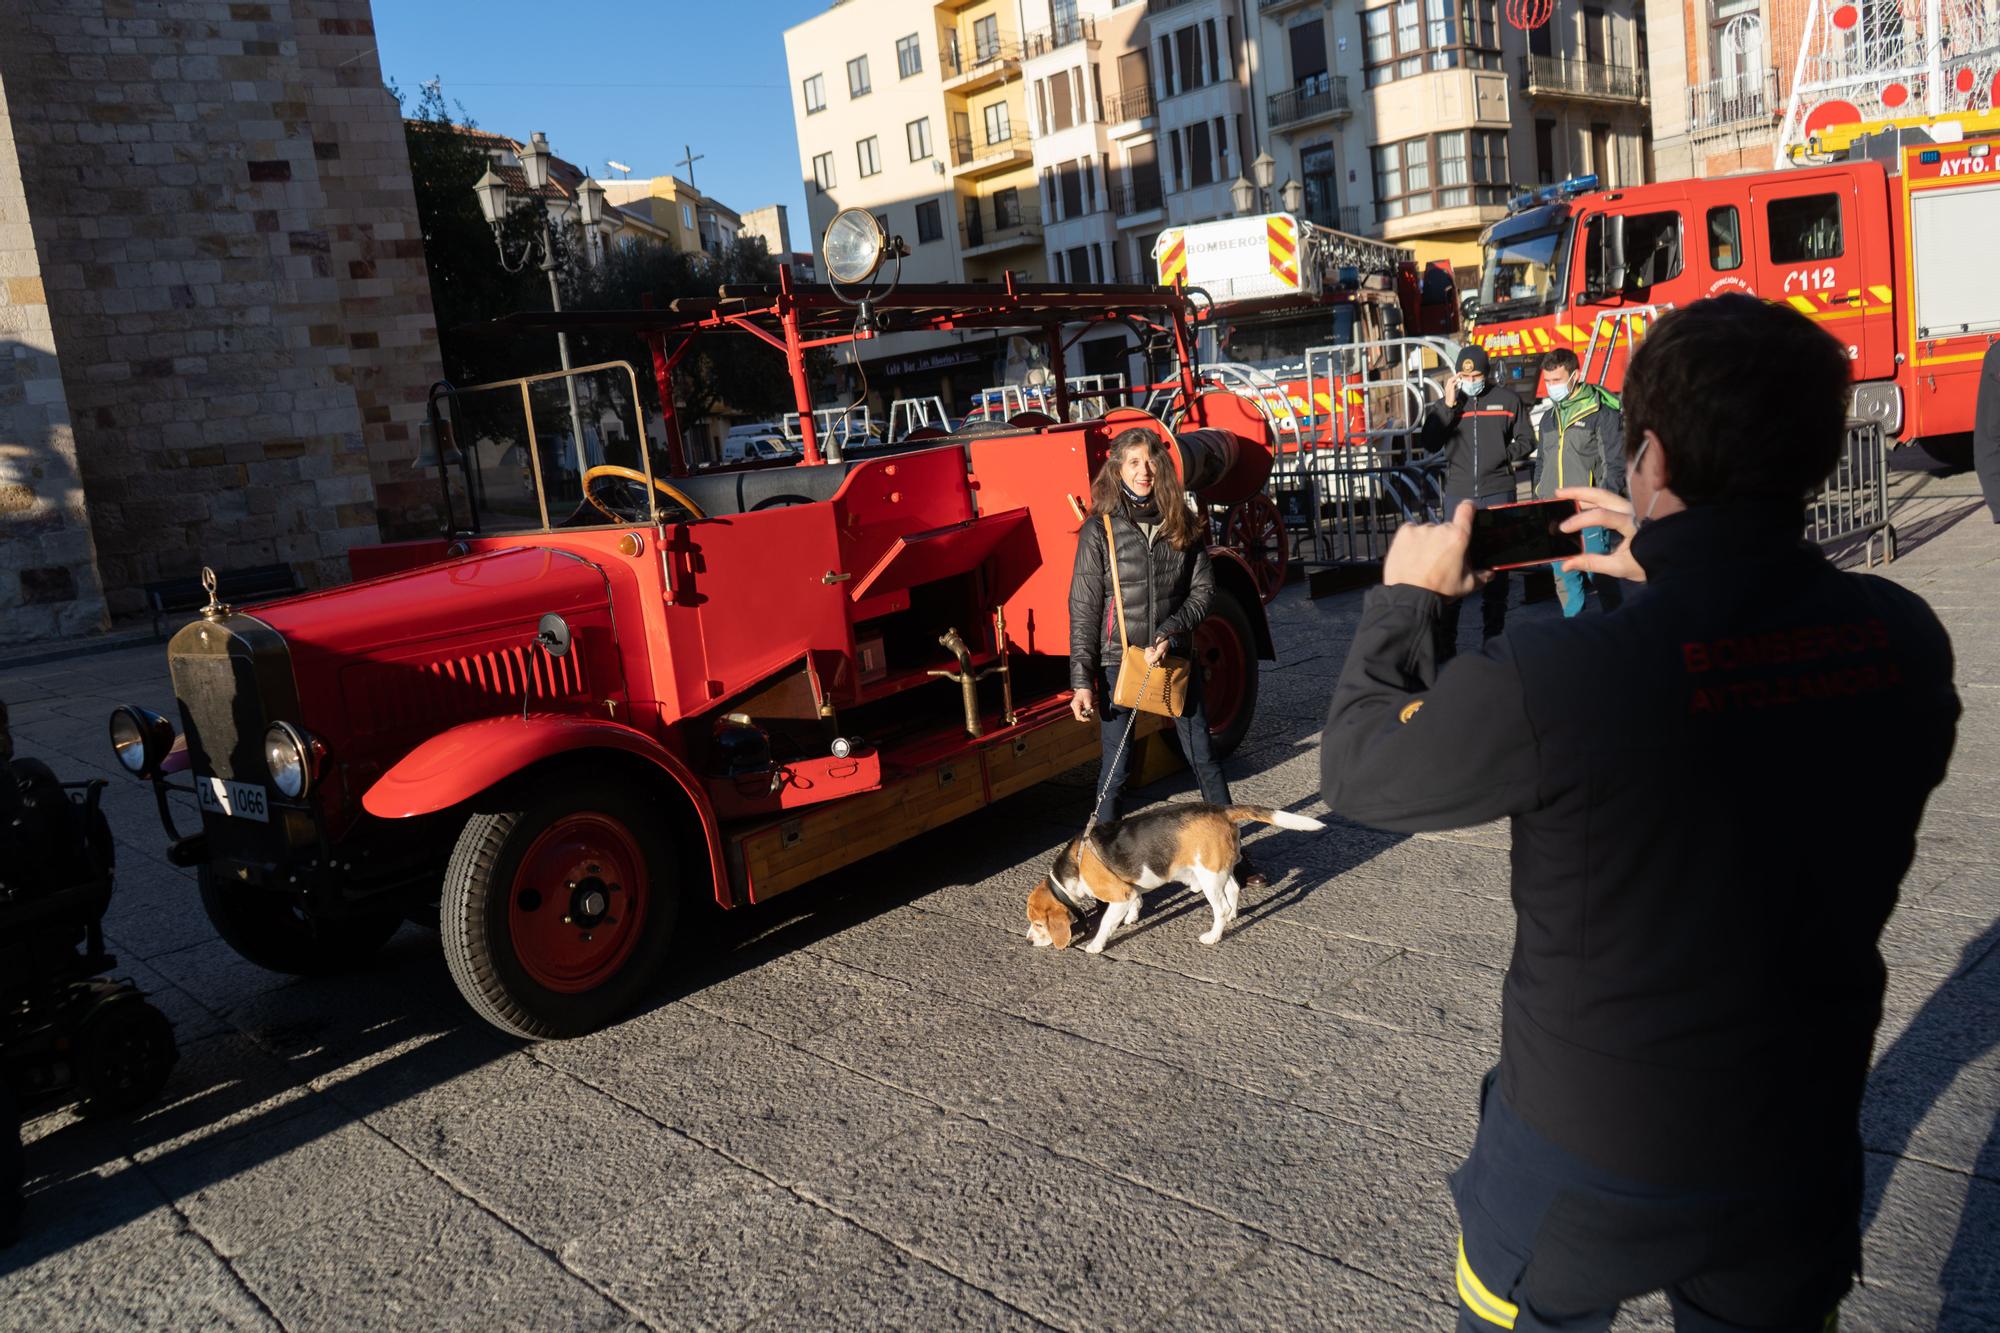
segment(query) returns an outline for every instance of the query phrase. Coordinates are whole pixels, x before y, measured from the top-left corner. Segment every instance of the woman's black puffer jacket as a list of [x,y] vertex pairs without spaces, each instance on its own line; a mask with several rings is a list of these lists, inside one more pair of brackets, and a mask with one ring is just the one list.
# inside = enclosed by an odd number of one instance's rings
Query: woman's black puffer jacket
[[[1204,544],[1182,551],[1160,535],[1149,545],[1141,529],[1121,512],[1112,516],[1119,561],[1118,574],[1123,594],[1126,632],[1133,647],[1145,647],[1164,634],[1175,656],[1188,656],[1190,631],[1208,616],[1214,597],[1213,569]],[[1113,586],[1108,566],[1108,545],[1103,517],[1093,512],[1080,532],[1069,599],[1071,628],[1070,683],[1074,689],[1097,689],[1100,671],[1115,671],[1124,648],[1111,617]]]

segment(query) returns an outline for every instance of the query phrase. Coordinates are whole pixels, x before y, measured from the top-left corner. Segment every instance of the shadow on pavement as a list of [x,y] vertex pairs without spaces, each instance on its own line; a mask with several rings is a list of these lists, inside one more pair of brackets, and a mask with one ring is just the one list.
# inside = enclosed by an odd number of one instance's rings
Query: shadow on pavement
[[[1879,1057],[1871,1071],[1866,1135],[1869,1152],[1889,1158],[1889,1169],[1871,1172],[1860,1221],[1864,1239],[1877,1220],[1895,1172],[1895,1161],[1907,1152],[1919,1127],[1963,1071],[2000,1043],[2000,936],[2000,918],[1964,947],[1957,967],[1929,997],[1897,1040]],[[1983,1307],[1978,1316],[1967,1316],[1980,1328],[1984,1319],[2000,1313],[2000,1272],[1992,1264],[1996,1236],[2000,1238],[2000,1118],[1987,1130],[1951,1246],[1936,1280],[1946,1302],[1938,1328],[1955,1328],[1954,1306],[1970,1303]]]

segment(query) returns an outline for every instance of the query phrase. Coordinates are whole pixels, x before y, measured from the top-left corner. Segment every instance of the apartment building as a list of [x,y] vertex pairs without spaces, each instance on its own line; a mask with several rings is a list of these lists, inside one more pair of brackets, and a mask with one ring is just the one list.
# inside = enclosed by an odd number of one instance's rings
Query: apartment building
[[1315,222],[1408,245],[1422,262],[1444,258],[1469,279],[1479,263],[1477,236],[1504,215],[1508,195],[1522,189],[1593,172],[1611,188],[1654,178],[1649,153],[1648,31],[1637,0],[1556,6],[1549,22],[1524,32],[1503,20],[1499,0],[1392,0],[1382,4],[1330,5],[1313,0],[1255,0],[1262,126],[1274,164],[1273,183],[1299,182],[1303,213]]
[[[1009,271],[1030,281],[1044,278],[1042,214],[1024,98],[1023,37],[1015,0],[838,0],[824,12],[786,31],[785,44],[812,244],[841,208],[866,207],[910,248],[900,270],[904,283],[1001,281]],[[940,349],[935,339],[889,334],[852,349],[870,369],[870,398],[937,394],[951,402],[1010,376],[1008,339],[991,336],[957,338],[955,346]]]
[[693,185],[672,176],[603,181],[607,199],[629,213],[640,213],[665,232],[670,245],[683,251],[719,254],[734,243],[743,222],[737,211],[700,193]]

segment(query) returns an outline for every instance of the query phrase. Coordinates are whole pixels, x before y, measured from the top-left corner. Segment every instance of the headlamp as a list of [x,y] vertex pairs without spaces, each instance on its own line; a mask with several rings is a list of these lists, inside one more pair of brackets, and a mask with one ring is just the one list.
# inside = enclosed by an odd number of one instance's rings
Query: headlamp
[[317,775],[319,746],[299,728],[288,722],[281,721],[272,724],[265,734],[263,747],[265,761],[273,785],[282,796],[294,799],[303,796],[310,788]]
[[112,711],[109,721],[109,736],[119,763],[127,771],[141,778],[154,777],[174,744],[173,724],[159,714],[135,705],[121,705]]

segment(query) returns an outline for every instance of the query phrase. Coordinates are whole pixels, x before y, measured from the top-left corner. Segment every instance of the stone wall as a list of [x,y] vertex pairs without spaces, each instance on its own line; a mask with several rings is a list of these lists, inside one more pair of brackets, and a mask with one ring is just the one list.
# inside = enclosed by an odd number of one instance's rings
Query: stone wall
[[[349,547],[433,530],[431,493],[412,470],[426,386],[439,375],[433,319],[399,111],[382,84],[367,0],[27,0],[0,10],[0,70],[81,476],[105,596],[114,614],[139,610],[146,582],[199,570],[287,562],[313,586],[346,579]],[[0,579],[17,560],[0,551]]]
[[7,110],[5,82],[0,82],[0,652],[10,640],[54,637],[101,628],[106,609],[87,521],[69,409]]

